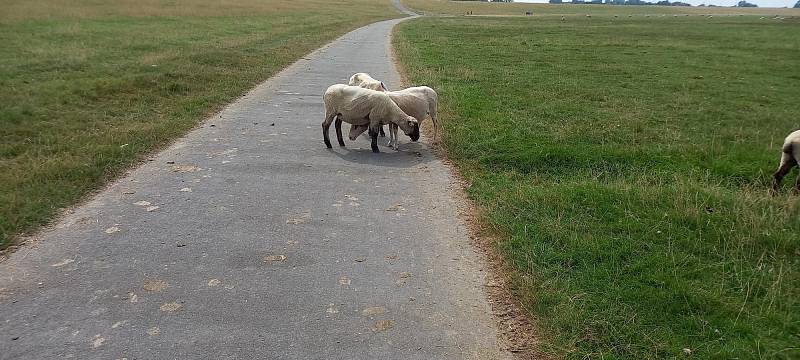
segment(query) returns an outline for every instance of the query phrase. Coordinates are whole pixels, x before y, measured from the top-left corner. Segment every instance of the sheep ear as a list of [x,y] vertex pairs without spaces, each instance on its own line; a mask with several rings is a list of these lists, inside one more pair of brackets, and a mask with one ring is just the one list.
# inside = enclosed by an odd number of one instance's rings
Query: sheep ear
[[382,81],[381,82],[381,87],[384,89],[382,90],[388,91],[388,89]]

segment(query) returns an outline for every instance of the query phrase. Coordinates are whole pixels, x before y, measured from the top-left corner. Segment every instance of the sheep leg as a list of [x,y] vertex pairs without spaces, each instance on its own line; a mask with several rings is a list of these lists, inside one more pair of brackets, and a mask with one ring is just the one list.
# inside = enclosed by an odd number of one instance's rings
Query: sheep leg
[[379,130],[375,127],[377,126],[370,125],[369,128],[369,134],[371,138],[371,148],[374,153],[378,153],[380,152],[377,144],[377,139],[379,132]]
[[379,135],[382,137],[385,137],[386,135],[384,131],[382,124],[379,131]]
[[780,184],[783,179],[798,162],[792,157],[792,155],[784,152],[782,155],[780,166],[773,176],[772,189],[775,192],[777,192]]
[[322,123],[322,129],[324,142],[327,148],[332,148],[332,146],[329,139],[329,129],[332,122],[334,116],[337,116],[326,111],[326,114],[324,119]]
[[345,144],[342,137],[342,121],[337,115],[335,122],[335,128],[338,142],[341,147],[345,147]]
[[395,124],[391,124],[389,125],[390,137],[390,144],[392,148],[396,151],[398,150],[398,126]]

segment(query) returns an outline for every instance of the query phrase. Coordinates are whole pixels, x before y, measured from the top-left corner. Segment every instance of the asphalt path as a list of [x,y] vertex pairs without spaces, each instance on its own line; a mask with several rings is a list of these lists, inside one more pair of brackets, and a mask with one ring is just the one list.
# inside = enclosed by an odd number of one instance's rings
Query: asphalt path
[[74,358],[79,359],[259,358],[266,359],[479,359],[505,358],[483,288],[486,280],[480,258],[470,244],[467,228],[457,214],[461,205],[450,171],[429,149],[426,138],[415,144],[401,134],[399,152],[385,146],[388,138],[380,139],[382,153],[372,154],[367,136],[330,150],[322,143],[321,124],[324,113],[322,94],[329,84],[344,83],[354,72],[367,72],[396,89],[401,84],[391,58],[389,36],[400,19],[380,22],[355,30],[301,59],[203,123],[198,128],[65,215],[53,226],[36,235],[0,264],[0,359]]

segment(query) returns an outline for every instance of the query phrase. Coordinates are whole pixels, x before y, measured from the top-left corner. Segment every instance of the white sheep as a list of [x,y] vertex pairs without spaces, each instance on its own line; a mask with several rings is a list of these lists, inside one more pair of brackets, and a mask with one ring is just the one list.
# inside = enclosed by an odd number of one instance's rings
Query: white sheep
[[[782,180],[790,171],[793,167],[797,165],[800,160],[800,130],[797,130],[788,135],[784,141],[780,163],[778,170],[774,173],[772,186],[773,191],[777,191]],[[795,189],[800,191],[800,173],[796,181]]]
[[[413,87],[397,91],[389,91],[383,82],[375,79],[366,73],[356,73],[351,76],[349,80],[349,85],[354,86],[358,86],[375,90],[387,92],[392,99],[405,113],[414,117],[421,124],[428,115],[430,115],[434,129],[434,141],[436,141],[438,132],[437,119],[437,114],[438,94],[432,89],[425,86]],[[397,151],[397,128],[390,124],[390,139],[388,145]],[[351,133],[356,130],[351,127]],[[366,129],[359,129],[362,132]]]
[[383,82],[372,78],[369,74],[365,73],[356,73],[351,76],[349,80],[348,85],[353,86],[358,86],[369,89],[377,91],[388,91],[388,90]]
[[[419,86],[417,87],[412,87],[397,91],[391,91],[387,92],[390,98],[407,114],[417,119],[420,124],[429,115],[433,123],[434,135],[433,140],[436,141],[438,131],[437,118],[437,113],[438,95],[432,88],[425,86]],[[393,149],[397,150],[397,127],[393,124],[389,124],[389,129],[390,137],[389,144]]]
[[329,87],[325,92],[323,98],[325,105],[325,117],[322,124],[324,142],[328,148],[332,147],[329,138],[329,130],[331,123],[335,120],[335,125],[339,146],[345,146],[342,136],[341,125],[343,121],[352,124],[349,136],[352,141],[362,132],[368,129],[371,140],[371,147],[373,152],[378,152],[377,139],[379,128],[384,124],[392,124],[399,127],[414,141],[419,140],[419,124],[417,120],[403,112],[385,92],[377,91],[359,87],[337,84]]
[[[372,78],[369,74],[365,73],[355,73],[349,78],[348,85],[353,86],[358,86],[369,89],[377,91],[388,91],[388,89],[383,82]],[[385,137],[385,133],[382,126],[379,131],[379,134],[381,137]],[[353,130],[351,126],[351,133]]]

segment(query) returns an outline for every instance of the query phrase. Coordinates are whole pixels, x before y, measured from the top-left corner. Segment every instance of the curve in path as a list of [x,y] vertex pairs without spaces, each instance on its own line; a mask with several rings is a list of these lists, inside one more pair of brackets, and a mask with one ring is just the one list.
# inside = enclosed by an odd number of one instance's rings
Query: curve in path
[[393,3],[396,8],[401,12],[407,15],[414,16],[418,16],[418,14],[408,8],[399,0],[393,0]]
[[389,32],[399,19],[363,26],[305,57],[250,92],[142,166],[134,170],[73,211],[0,264],[0,358],[215,358],[330,359],[452,359],[506,357],[498,349],[496,330],[482,288],[484,279],[478,258],[469,243],[467,230],[456,214],[459,203],[451,194],[451,174],[423,143],[401,142],[401,152],[383,146],[380,154],[371,153],[368,140],[363,137],[343,148],[325,149],[320,132],[323,110],[321,94],[328,85],[346,82],[352,72],[367,72],[396,88],[400,83],[389,54]]

